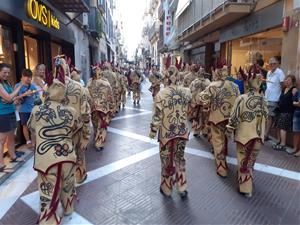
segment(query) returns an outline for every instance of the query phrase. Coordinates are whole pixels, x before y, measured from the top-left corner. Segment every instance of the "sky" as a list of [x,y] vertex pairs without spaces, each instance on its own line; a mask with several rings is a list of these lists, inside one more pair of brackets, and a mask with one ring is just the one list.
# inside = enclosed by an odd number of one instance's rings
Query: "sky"
[[128,54],[129,59],[134,56],[136,48],[140,42],[141,38],[142,30],[143,26],[143,22],[142,18],[146,8],[148,0],[116,0],[116,7],[117,9],[120,13],[122,17],[123,23],[123,30],[124,28],[123,34],[122,34],[124,38],[125,46],[127,46]]

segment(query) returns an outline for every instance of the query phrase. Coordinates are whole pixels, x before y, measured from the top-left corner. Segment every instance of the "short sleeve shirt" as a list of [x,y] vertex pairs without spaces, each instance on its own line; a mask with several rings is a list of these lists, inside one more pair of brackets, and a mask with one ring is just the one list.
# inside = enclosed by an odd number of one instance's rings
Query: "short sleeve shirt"
[[268,72],[267,77],[267,88],[265,93],[265,97],[267,101],[272,102],[278,102],[282,91],[281,86],[281,82],[283,82],[285,78],[285,76],[283,72],[280,68],[277,68],[274,72],[270,71]]
[[[19,112],[24,113],[31,113],[32,110],[34,106],[34,102],[35,98],[39,98],[39,94],[38,93],[32,94],[34,95],[24,97],[19,109]],[[36,86],[31,84],[30,86],[23,86],[20,90],[18,94],[18,95],[22,95],[23,94],[27,91],[30,90],[32,91],[37,90]],[[17,87],[21,84],[19,83],[15,86]]]

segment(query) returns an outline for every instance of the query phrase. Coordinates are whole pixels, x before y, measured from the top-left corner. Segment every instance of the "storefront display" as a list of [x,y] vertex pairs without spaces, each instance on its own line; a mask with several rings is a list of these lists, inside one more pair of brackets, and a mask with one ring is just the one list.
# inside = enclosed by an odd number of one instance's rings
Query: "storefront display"
[[13,46],[13,44],[11,34],[11,30],[8,28],[0,24],[0,63],[6,63],[10,65],[11,65],[11,75],[9,78],[9,82],[11,82],[13,84],[17,83],[16,82],[14,57]]
[[256,63],[257,59],[263,59],[265,63],[265,67],[268,67],[268,62],[271,57],[277,56],[281,56],[282,43],[283,33],[280,28],[275,28],[277,29],[272,29],[268,31],[259,33],[241,38],[231,41],[231,54],[232,74],[236,74],[240,66],[244,68]]

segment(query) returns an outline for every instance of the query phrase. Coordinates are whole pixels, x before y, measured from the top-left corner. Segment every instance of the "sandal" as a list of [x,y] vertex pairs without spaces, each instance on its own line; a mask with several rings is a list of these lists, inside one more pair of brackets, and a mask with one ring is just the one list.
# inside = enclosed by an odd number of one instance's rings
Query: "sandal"
[[293,154],[297,153],[297,150],[292,149],[288,149],[288,148],[284,151],[287,151],[285,152],[291,155],[295,155]]
[[[16,156],[14,159],[10,160],[10,164],[11,163],[23,162],[25,160],[21,159],[19,158],[21,157]],[[18,161],[18,159],[19,159],[19,160]]]
[[275,144],[271,146],[273,147],[271,148],[276,149],[279,144],[280,146],[280,141]]
[[4,164],[1,168],[0,166],[0,172],[4,172],[4,171],[6,167]]
[[274,150],[281,151],[285,151],[286,150],[286,146],[282,145],[281,146],[280,144],[276,146],[275,145]]
[[300,157],[300,150],[298,151],[292,155],[295,157]]

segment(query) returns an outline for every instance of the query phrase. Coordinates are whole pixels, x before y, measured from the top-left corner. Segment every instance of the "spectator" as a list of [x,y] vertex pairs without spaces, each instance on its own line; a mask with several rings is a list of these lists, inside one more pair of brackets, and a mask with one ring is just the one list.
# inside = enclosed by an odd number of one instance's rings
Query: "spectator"
[[245,90],[244,89],[244,81],[242,77],[241,71],[238,71],[237,75],[237,79],[234,79],[233,82],[238,85],[240,93],[240,94],[244,94]]
[[[37,90],[44,89],[45,84],[44,79],[45,81],[45,76],[46,68],[44,64],[37,64],[35,68],[32,81],[32,85],[36,86]],[[40,97],[42,97],[43,92],[42,91],[38,92],[40,93]]]
[[[293,117],[293,152],[291,152],[292,155],[293,153],[295,157],[300,157],[300,89],[298,89],[297,93],[294,97],[293,103],[295,107],[295,109]],[[298,88],[300,88],[300,79],[298,82]]]
[[18,95],[22,95],[27,92],[31,92],[32,94],[25,97],[21,100],[20,108],[19,109],[19,113],[24,136],[26,140],[26,143],[28,147],[33,147],[32,144],[30,136],[28,126],[27,128],[27,123],[29,119],[31,113],[34,106],[34,103],[38,101],[35,99],[39,99],[39,94],[38,94],[36,86],[31,84],[32,78],[32,71],[28,69],[23,69],[22,74],[21,82],[16,85],[16,87],[20,86],[20,85],[24,84],[22,88],[20,90]]
[[5,167],[3,158],[4,146],[6,142],[8,149],[9,155],[11,159],[11,162],[15,162],[20,161],[16,155],[15,151],[15,147],[14,132],[16,128],[16,122],[15,109],[14,102],[19,100],[17,96],[19,92],[23,85],[19,85],[14,91],[13,88],[8,81],[10,74],[10,65],[2,63],[0,65],[0,172],[5,172]]
[[[260,71],[261,75],[262,75],[264,80],[268,79],[267,78],[268,71],[264,69],[264,60],[262,59],[258,59],[257,61],[257,65]],[[267,85],[265,81],[263,82],[262,83],[260,87],[260,93],[263,93],[264,94],[266,90],[267,86]]]
[[268,72],[267,77],[267,87],[265,93],[265,97],[268,103],[268,110],[269,112],[266,129],[266,134],[265,141],[269,140],[269,132],[274,123],[274,118],[276,114],[274,110],[277,108],[282,89],[282,84],[284,80],[285,76],[283,72],[279,67],[279,63],[276,58],[275,59],[274,57],[270,59],[269,63],[271,67],[271,71]]
[[[278,109],[279,113],[277,118],[276,119],[276,128],[278,128],[278,136],[279,142],[272,147],[276,150],[277,150],[281,151],[286,150],[286,136],[288,131],[291,131],[292,126],[293,122],[293,116],[294,110],[293,99],[297,92],[297,90],[295,87],[296,83],[296,79],[294,75],[288,75],[284,81],[284,85],[285,87],[281,94],[278,106]],[[291,152],[287,150],[288,153],[293,153]]]

